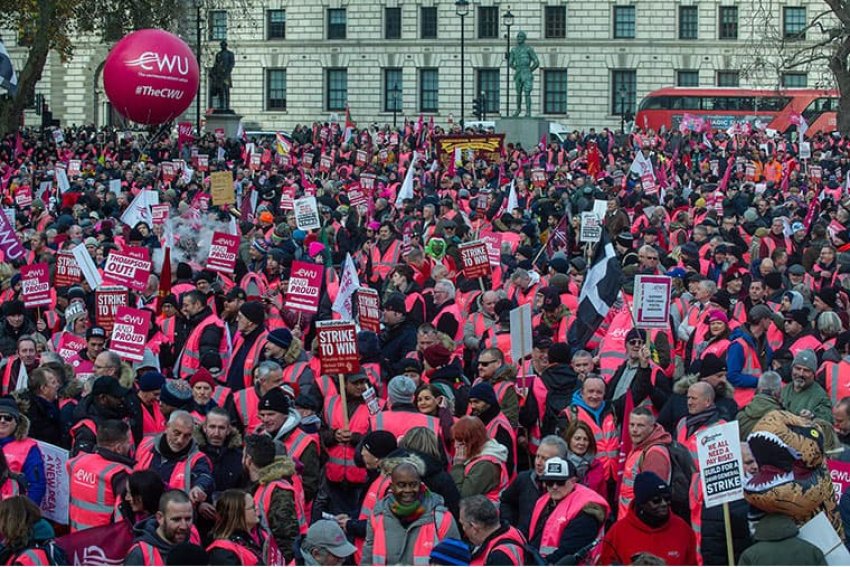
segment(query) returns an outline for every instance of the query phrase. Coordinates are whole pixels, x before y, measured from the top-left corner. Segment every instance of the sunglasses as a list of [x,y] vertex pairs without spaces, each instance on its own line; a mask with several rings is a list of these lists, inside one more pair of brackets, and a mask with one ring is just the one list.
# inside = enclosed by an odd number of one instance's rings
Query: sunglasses
[[0,415],[0,422],[5,422],[9,423],[17,421],[16,420],[14,416],[6,414],[2,414],[4,415]]
[[567,479],[560,479],[558,480],[547,480],[543,481],[543,484],[548,487],[555,486],[563,486],[567,483]]
[[644,344],[644,341],[639,339],[634,339],[632,340],[631,340],[627,343],[631,346],[640,346]]
[[650,500],[649,502],[654,505],[659,505],[664,502],[669,503],[670,503],[671,499],[671,496],[667,495],[660,495],[662,496],[657,496]]

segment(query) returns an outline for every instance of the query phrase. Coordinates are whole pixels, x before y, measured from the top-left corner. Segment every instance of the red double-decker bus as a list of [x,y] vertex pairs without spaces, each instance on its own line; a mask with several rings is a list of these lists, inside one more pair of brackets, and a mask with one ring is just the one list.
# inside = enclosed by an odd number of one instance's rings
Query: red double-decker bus
[[838,90],[804,89],[763,90],[730,88],[692,88],[670,87],[651,92],[641,101],[635,120],[636,126],[658,130],[663,126],[669,129],[678,128],[683,116],[687,114],[710,120],[713,129],[726,130],[735,123],[759,123],[763,126],[783,133],[797,126],[790,121],[793,114],[798,112],[805,118],[809,126],[807,137],[819,132],[831,132],[835,130],[838,104]]

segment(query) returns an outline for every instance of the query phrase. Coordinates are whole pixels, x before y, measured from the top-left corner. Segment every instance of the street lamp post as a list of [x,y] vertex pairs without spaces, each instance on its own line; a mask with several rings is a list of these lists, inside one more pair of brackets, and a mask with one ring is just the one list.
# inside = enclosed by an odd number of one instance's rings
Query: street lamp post
[[[196,44],[197,48],[196,53],[196,57],[199,70],[201,69],[201,16],[202,0],[195,0],[194,5],[196,9]],[[196,129],[198,140],[201,136],[201,80],[199,78],[196,96]]]
[[464,127],[465,101],[465,18],[469,12],[469,0],[456,0],[455,4],[456,8],[456,14],[461,18],[461,41],[460,45],[461,49],[461,97],[460,120],[461,128]]
[[393,129],[395,130],[397,123],[396,123],[398,107],[398,97],[401,90],[396,82],[390,90],[392,96],[393,106],[392,104],[393,118]]
[[511,38],[510,33],[510,29],[514,22],[514,17],[508,5],[508,10],[503,16],[503,20],[507,31],[506,36],[507,41],[506,46],[505,58],[506,64],[506,106],[505,117],[510,116],[510,64],[509,60],[510,50],[510,42]]

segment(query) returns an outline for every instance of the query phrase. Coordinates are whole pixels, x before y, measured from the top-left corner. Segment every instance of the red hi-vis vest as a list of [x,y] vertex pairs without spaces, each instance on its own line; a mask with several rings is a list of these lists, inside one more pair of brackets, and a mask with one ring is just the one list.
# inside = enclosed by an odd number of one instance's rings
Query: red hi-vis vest
[[163,319],[160,325],[161,331],[166,338],[168,342],[173,344],[175,339],[175,333],[174,335],[176,316],[171,316]]
[[623,362],[627,360],[625,337],[633,327],[631,313],[624,308],[615,314],[608,326],[607,332],[602,339],[599,345],[599,372],[606,384],[610,382],[616,371]]
[[[756,352],[744,338],[740,337],[733,341],[741,346],[743,351],[744,359],[743,366],[740,373],[754,376],[760,376],[762,372],[761,364]],[[739,408],[744,408],[754,398],[755,392],[755,388],[740,387],[736,386],[733,397]]]
[[219,327],[222,333],[219,350],[222,356],[222,360],[226,365],[228,362],[228,354],[229,346],[227,342],[227,333],[225,330],[225,325],[215,314],[210,314],[204,319],[192,330],[187,339],[185,345],[178,362],[179,368],[177,375],[182,379],[189,379],[200,366],[200,345],[201,335],[207,326],[212,325]]
[[22,473],[23,465],[30,451],[33,449],[40,451],[37,442],[31,438],[24,438],[26,439],[13,441],[5,445],[2,449],[8,464],[9,470],[18,474]]
[[393,239],[389,246],[384,254],[381,253],[377,243],[372,246],[370,253],[372,268],[372,274],[369,280],[370,283],[376,283],[380,280],[385,280],[392,269],[400,262],[401,256],[401,242],[397,239]]
[[442,429],[437,418],[420,413],[404,411],[391,411],[383,410],[374,415],[369,418],[371,431],[383,430],[391,432],[399,441],[410,429],[417,427],[425,427],[432,431],[436,432],[438,437],[442,439]]
[[509,478],[505,462],[500,460],[494,456],[490,455],[480,455],[469,460],[464,469],[464,477],[468,476],[474,466],[483,461],[491,463],[499,469],[499,483],[489,491],[485,496],[498,508],[500,504],[500,498],[501,492],[509,485]]
[[[365,484],[368,478],[366,469],[357,466],[354,461],[356,447],[349,444],[337,443],[326,448],[328,459],[325,470],[328,481],[337,483],[346,482],[357,484]],[[342,404],[341,396],[333,396],[325,399],[324,410],[325,420],[331,430],[340,430],[345,428],[344,413],[345,409]],[[370,414],[365,403],[361,403],[357,407],[350,419],[348,429],[353,433],[364,435],[369,432],[369,422]]]
[[584,407],[573,404],[561,411],[569,423],[576,419],[586,424],[593,432],[597,448],[597,455],[603,466],[607,479],[617,479],[620,437],[613,412],[606,411],[602,420],[602,426],[598,425],[595,419]]
[[816,352],[822,348],[822,342],[813,335],[805,335],[795,340],[788,349],[795,357],[801,350],[810,349]]
[[272,533],[269,523],[269,518],[272,501],[275,490],[284,490],[292,493],[299,530],[300,535],[306,535],[309,526],[306,511],[303,486],[299,476],[295,475],[290,479],[279,479],[263,485],[259,486],[253,497],[260,518],[260,522],[264,529],[270,534]]
[[[669,450],[666,445],[659,444],[655,444],[641,449],[632,449],[625,461],[622,480],[619,490],[618,520],[625,517],[630,504],[634,497],[634,485],[635,477],[641,472],[640,468],[646,455],[651,451],[660,451],[666,456],[668,463],[671,463],[670,468],[672,476],[672,464]],[[669,476],[665,479],[661,479],[669,484],[671,479]]]
[[160,566],[165,565],[164,559],[158,548],[149,543],[143,542],[137,542],[132,546],[128,552],[128,556],[137,546],[141,551],[144,565],[149,566]]
[[253,431],[262,424],[258,414],[258,406],[260,398],[253,386],[233,393],[234,404],[241,421],[244,427],[245,431]]
[[453,315],[457,322],[457,330],[454,337],[452,337],[456,344],[462,344],[463,336],[463,326],[464,320],[459,307],[454,301],[452,303],[442,308],[430,323],[436,327],[441,317],[445,314],[449,314]]
[[129,474],[132,470],[128,466],[108,460],[98,454],[81,453],[66,464],[70,481],[70,502],[69,515],[71,532],[109,524],[112,520],[115,506],[121,495],[114,494],[112,482],[116,474],[123,473]]
[[846,360],[842,359],[839,363],[828,361],[824,363],[825,382],[826,388],[833,405],[845,397],[850,396],[850,363]]
[[5,499],[14,496],[21,495],[21,485],[18,478],[11,477],[7,477],[0,488],[0,498]]
[[3,368],[2,381],[0,381],[0,395],[4,396],[8,396],[16,389],[17,377],[19,370],[13,375],[12,371],[15,361],[19,360],[17,356],[13,355],[7,359],[7,361]]
[[[254,343],[249,349],[244,361],[243,370],[244,388],[250,388],[253,384],[253,379],[252,372],[255,365],[259,363],[263,352],[263,348],[267,342],[268,332],[264,330],[257,337]],[[237,353],[244,343],[243,333],[237,333],[232,349],[233,353]],[[228,377],[231,364],[233,361],[231,358],[223,375]]]
[[537,376],[532,378],[531,393],[534,396],[538,406],[538,420],[529,428],[528,443],[529,452],[533,455],[535,455],[542,439],[542,434],[541,425],[545,410],[545,402],[548,396],[548,390],[541,377]]
[[[370,485],[364,498],[358,518],[360,520],[369,520],[377,502],[383,499],[386,495],[391,485],[391,477],[388,475],[380,474]],[[355,538],[354,544],[356,548],[354,559],[356,565],[360,564],[362,557],[362,550],[365,539],[361,538]]]
[[[499,429],[500,428],[507,432],[511,439],[511,452],[516,462],[517,448],[517,444],[516,431],[502,412],[499,412],[496,417],[486,424],[486,430],[490,439],[496,439],[496,435]],[[509,476],[509,480],[512,481],[516,476],[516,466],[514,463],[514,470],[507,471]]]
[[214,401],[219,408],[224,408],[228,397],[231,393],[231,389],[225,386],[219,384],[215,386],[214,390],[211,396],[212,401]]
[[311,444],[315,445],[317,452],[319,452],[320,443],[319,442],[318,434],[309,434],[297,427],[294,431],[290,432],[287,438],[283,443],[286,448],[287,454],[294,459],[303,461],[302,456],[304,452]]
[[311,369],[308,362],[302,362],[294,362],[283,369],[283,383],[293,387],[297,394],[298,391],[298,385],[299,381],[306,371],[312,370]]
[[152,436],[161,433],[165,430],[166,422],[165,418],[157,401],[154,401],[149,412],[143,403],[141,409],[143,424],[143,436]]
[[[539,529],[543,530],[539,551],[540,555],[544,558],[556,551],[560,546],[561,536],[571,521],[579,515],[585,506],[592,503],[600,506],[605,510],[606,518],[610,510],[607,501],[593,490],[577,483],[572,492],[558,503],[543,526],[537,525],[543,510],[548,504],[551,498],[548,493],[539,498],[534,508],[529,529],[530,539],[534,539]],[[604,531],[604,522],[600,522],[598,537],[600,541]],[[593,565],[593,561],[586,559],[587,564]],[[595,555],[592,550],[590,556]]]
[[223,540],[219,539],[212,542],[206,549],[208,553],[215,549],[222,549],[234,553],[238,558],[240,566],[255,566],[260,565],[260,558],[252,551],[248,548],[235,542],[228,540]]
[[510,565],[519,566],[526,564],[525,559],[524,548],[526,540],[522,533],[511,525],[506,532],[494,538],[488,542],[487,547],[470,562],[470,566],[484,566],[487,562],[489,555],[494,552],[499,551],[506,555],[510,561]]
[[30,548],[12,556],[6,564],[7,565],[30,566],[47,566],[52,565],[46,551],[42,549]]
[[[452,526],[452,516],[445,508],[439,507],[432,512],[434,519],[418,527],[413,548],[413,565],[429,565],[431,550],[441,541],[446,538]],[[371,565],[389,565],[387,557],[387,536],[384,525],[385,516],[383,512],[371,516],[370,521],[374,536]]]
[[[199,461],[203,459],[207,459],[206,455],[199,451],[196,446],[187,456],[187,457],[176,463],[171,474],[168,484],[172,489],[180,489],[187,493],[191,490],[191,472]],[[149,469],[153,461],[154,455],[154,449],[162,435],[145,438],[140,444],[136,456],[137,461],[134,470],[136,471]]]

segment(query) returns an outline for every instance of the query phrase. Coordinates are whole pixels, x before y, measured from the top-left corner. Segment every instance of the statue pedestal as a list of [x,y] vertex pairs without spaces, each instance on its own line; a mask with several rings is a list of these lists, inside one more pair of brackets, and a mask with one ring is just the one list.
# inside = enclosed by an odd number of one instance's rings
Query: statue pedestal
[[234,113],[224,113],[214,112],[206,117],[206,127],[205,129],[207,133],[215,133],[216,129],[222,128],[224,131],[225,138],[229,139],[237,137],[237,133],[242,116]]
[[533,148],[538,145],[542,136],[544,136],[547,144],[549,140],[549,120],[541,118],[529,117],[509,117],[496,120],[495,127],[496,133],[505,133],[505,143],[521,144],[523,148],[527,150]]

